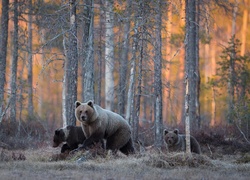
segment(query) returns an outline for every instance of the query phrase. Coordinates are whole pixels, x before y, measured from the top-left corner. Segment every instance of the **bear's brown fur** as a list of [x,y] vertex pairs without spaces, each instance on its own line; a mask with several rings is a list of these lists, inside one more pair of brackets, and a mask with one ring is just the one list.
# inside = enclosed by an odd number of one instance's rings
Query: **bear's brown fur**
[[81,124],[84,133],[87,139],[84,142],[82,148],[86,148],[88,146],[93,142],[103,140],[101,139],[106,139],[106,148],[114,151],[119,150],[123,153],[127,155],[134,152],[134,148],[131,136],[131,129],[128,123],[123,117],[118,114],[108,110],[104,109],[90,101],[86,103],[82,103],[76,100],[75,105],[75,115],[77,120],[81,122]]
[[[170,152],[179,151],[185,151],[186,149],[186,135],[182,134],[179,134],[179,130],[178,129],[172,130],[174,131],[169,131],[165,129],[164,132],[164,140],[167,145],[168,149]],[[191,152],[195,153],[200,154],[201,152],[200,146],[198,142],[194,137],[190,135],[190,140]]]
[[78,148],[78,145],[83,143],[86,138],[83,132],[81,127],[73,126],[69,125],[63,128],[60,128],[56,130],[55,131],[53,139],[53,147],[58,147],[61,143],[66,142],[62,147],[61,149],[61,153],[65,153],[64,152],[73,150]]

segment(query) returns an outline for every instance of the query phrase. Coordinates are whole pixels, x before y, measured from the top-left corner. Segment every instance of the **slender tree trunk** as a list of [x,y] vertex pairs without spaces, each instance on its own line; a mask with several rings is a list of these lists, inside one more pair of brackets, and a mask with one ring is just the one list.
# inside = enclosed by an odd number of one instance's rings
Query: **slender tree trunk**
[[248,21],[249,11],[249,7],[248,0],[244,0],[244,4],[243,17],[242,27],[241,40],[241,50],[240,55],[243,56],[245,55],[246,43],[247,31]]
[[63,43],[65,59],[64,62],[64,71],[62,89],[62,113],[63,127],[67,126],[67,106],[66,108],[67,101],[66,94],[67,88],[66,79],[67,75],[66,77],[67,68],[69,68],[65,65],[67,65],[68,58],[69,60],[68,55],[68,46],[67,48],[68,41],[66,36],[64,33],[63,38]]
[[154,86],[155,106],[155,146],[157,147],[161,147],[163,142],[163,130],[162,111],[162,49],[161,51],[162,45],[161,31],[162,27],[162,17],[161,6],[162,2],[161,0],[157,0],[156,7],[156,13],[157,11],[155,18],[156,24],[156,28],[155,32],[156,34],[155,52],[154,69]]
[[196,22],[195,18],[196,14],[196,7],[195,0],[188,0],[187,8],[188,8],[187,20],[188,20],[186,25],[188,29],[187,34],[187,41],[186,58],[188,74],[189,88],[190,99],[188,100],[190,101],[189,108],[189,117],[192,129],[194,130],[197,128],[197,124],[195,120],[196,118],[196,109],[195,105],[196,101],[196,88],[197,88],[196,84],[197,80],[196,63]]
[[0,47],[0,123],[2,122],[5,110],[4,109],[4,89],[6,78],[5,76],[6,72],[6,62],[7,52],[8,34],[8,30],[9,12],[9,0],[2,0],[2,11],[1,22]]
[[199,30],[200,12],[200,1],[196,1],[195,22],[195,34],[196,32],[195,39],[195,69],[196,67],[195,72],[196,87],[195,94],[195,105],[196,111],[195,116],[194,123],[196,123],[198,128],[200,128],[201,124],[200,113],[200,99],[199,101],[200,95],[200,78],[199,61]]
[[125,113],[126,95],[127,76],[128,60],[129,42],[130,23],[130,17],[132,9],[131,4],[132,6],[132,0],[127,0],[126,3],[127,3],[126,10],[126,17],[127,17],[126,21],[124,25],[124,37],[123,35],[124,40],[122,46],[120,70],[119,82],[119,87],[118,104],[118,113],[122,115],[126,114]]
[[186,126],[186,151],[189,155],[191,153],[190,146],[190,122],[191,124],[192,129],[196,129],[197,125],[195,122],[196,114],[196,108],[195,103],[197,93],[196,92],[196,88],[197,88],[196,84],[197,80],[196,67],[196,31],[195,33],[196,27],[195,29],[196,21],[195,17],[196,9],[196,5],[195,0],[186,0],[186,43],[186,54],[185,58],[186,66],[186,85],[185,106],[185,110],[186,118],[185,122]]
[[22,120],[22,115],[24,100],[23,95],[25,84],[24,79],[24,75],[25,63],[26,65],[25,61],[27,60],[24,60],[28,57],[26,57],[26,53],[24,53],[24,57],[22,63],[21,62],[22,66],[19,72],[19,77],[21,77],[17,79],[19,79],[19,83],[18,83],[20,87],[19,88],[19,92],[20,90],[18,98],[19,110],[19,115],[18,117],[19,121],[18,132],[20,132]]
[[135,82],[136,64],[136,55],[138,47],[138,21],[136,16],[135,19],[135,23],[133,39],[132,52],[131,66],[130,71],[130,75],[128,91],[127,104],[126,110],[126,114],[125,118],[129,123],[133,125],[134,123],[133,118],[131,118],[131,115],[133,111],[134,103],[134,86]]
[[32,44],[33,38],[32,31],[32,22],[33,24],[32,11],[33,6],[32,4],[32,0],[29,0],[29,7],[28,24],[28,110],[29,118],[32,118],[34,114],[33,103],[33,57],[32,53],[33,49]]
[[17,72],[18,54],[18,0],[14,0],[14,16],[13,20],[14,25],[13,40],[13,52],[12,56],[11,73],[11,88],[10,105],[10,118],[12,122],[16,122],[16,105],[17,87]]
[[[190,74],[189,67],[189,57],[190,52],[188,48],[190,47],[189,41],[190,33],[189,35],[190,29],[189,31],[190,27],[189,20],[190,8],[187,4],[191,1],[193,1],[194,4],[194,0],[185,0],[186,12],[185,18],[186,22],[185,33],[185,48],[186,52],[185,57],[185,71],[186,75],[185,80],[185,90],[186,88],[185,95],[185,102],[184,106],[185,112],[185,125],[186,143],[186,152],[187,154],[191,154],[190,141],[190,102],[189,81],[190,77],[189,72]],[[194,44],[193,45],[194,47]]]
[[[144,57],[144,43],[145,39],[143,38],[145,33],[144,30],[141,32],[142,36],[140,40],[140,52],[138,66],[138,79],[137,88],[137,92],[135,100],[135,115],[133,117],[133,125],[134,141],[137,142],[138,140],[139,122],[141,101],[141,96],[142,92],[141,88],[142,84],[142,64]],[[143,10],[143,8],[144,7],[139,7],[142,8],[141,10]],[[145,27],[142,27],[142,29],[145,29]],[[144,6],[141,4],[140,4],[140,5]],[[142,15],[141,17],[143,17]]]
[[106,100],[105,101],[105,105],[106,109],[112,110],[113,109],[114,101],[114,79],[113,75],[114,69],[114,34],[113,30],[114,24],[113,3],[114,4],[113,0],[106,0],[105,4],[106,6],[105,16],[106,20],[105,25],[105,69],[105,96]]
[[[181,124],[184,118],[184,107],[183,109],[185,98],[184,100],[185,92],[185,88],[184,83],[183,83],[185,79],[184,75],[185,69],[185,52],[184,48],[181,47],[180,50],[179,63],[180,67],[178,69],[178,81],[179,79],[178,86],[178,95],[176,95],[178,98],[178,105],[183,108],[178,109],[177,114],[177,124]],[[183,28],[185,27],[185,10],[186,4],[185,0],[181,0],[181,6],[180,17],[181,15],[180,22],[180,27]],[[182,43],[181,46],[183,45]]]
[[216,101],[215,94],[215,88],[216,87],[212,86],[212,109],[211,113],[212,113],[211,117],[211,121],[210,126],[214,127],[216,124],[215,118],[216,116],[216,103],[215,99]]
[[164,120],[171,119],[171,115],[169,115],[173,113],[173,111],[171,111],[172,107],[171,100],[171,93],[170,80],[171,68],[170,70],[171,60],[171,46],[170,41],[172,30],[172,3],[169,3],[168,6],[167,21],[167,25],[166,30],[167,28],[166,39],[166,61],[165,76],[165,82],[166,86],[164,89],[165,100],[165,104],[163,112],[163,118]]
[[104,65],[103,60],[103,41],[104,19],[104,13],[103,6],[104,8],[102,1],[100,1],[100,12],[99,23],[100,29],[99,34],[98,57],[98,76],[96,80],[97,86],[97,93],[98,91],[96,98],[96,103],[100,105],[101,105],[101,100],[102,94],[101,96],[102,90],[102,85],[103,69],[104,69],[103,66]]
[[85,14],[84,33],[84,42],[86,42],[85,48],[84,49],[87,53],[85,57],[86,57],[85,61],[84,70],[85,68],[85,73],[83,73],[84,77],[83,76],[84,84],[84,89],[82,97],[83,97],[84,102],[88,101],[89,100],[94,100],[94,3],[93,5],[94,1],[92,0],[86,0],[85,3],[85,9],[84,7]]
[[[43,114],[44,107],[44,103],[46,95],[50,93],[50,91],[44,92],[45,84],[46,79],[42,76],[40,77],[42,81],[41,87],[38,92],[39,94],[38,110],[38,114],[42,119],[46,119],[48,122],[48,117],[47,119],[44,112]],[[44,28],[40,28],[42,29],[39,29],[39,32],[41,37],[40,41],[42,45],[46,43],[45,37],[46,33],[46,30]],[[42,58],[41,56],[42,65],[43,69],[46,65],[46,61],[45,48],[44,46],[41,50],[41,54]],[[50,83],[48,83],[48,86],[50,86]]]
[[[62,113],[63,127],[67,126],[67,122],[66,109],[66,67],[65,65],[64,70],[65,68],[63,78],[63,82],[62,86],[63,84],[62,91]],[[65,43],[66,39],[65,41],[65,37],[64,35],[64,40],[63,40]],[[64,49],[65,51],[65,46]]]
[[[215,88],[216,87],[212,86],[212,100],[211,115],[212,113],[211,117],[211,121],[210,125],[213,126],[214,126],[219,123],[216,120],[216,109]],[[211,73],[212,76],[216,75],[216,51],[215,42],[212,41],[211,46]]]
[[[235,58],[236,54],[235,49],[234,47],[230,57],[229,64],[229,73],[230,79],[228,83],[228,91],[229,95],[228,100],[229,101],[228,106],[228,118],[229,122],[233,122],[233,118],[232,114],[234,107],[234,103],[235,89],[234,91],[235,85]],[[232,28],[232,42],[234,43],[233,46],[235,46],[235,39],[236,25],[236,21],[238,9],[238,0],[235,0],[235,2],[233,10]]]
[[138,28],[140,29],[139,32],[140,37],[138,41],[139,41],[139,45],[138,50],[139,48],[138,67],[138,78],[137,88],[137,93],[135,97],[135,108],[133,118],[133,125],[134,141],[138,142],[139,123],[140,112],[141,102],[142,86],[143,74],[142,76],[143,69],[142,71],[143,65],[143,60],[145,61],[145,55],[147,51],[147,43],[146,20],[146,16],[147,8],[148,8],[142,0],[140,1],[139,2],[137,16],[139,17],[141,17],[136,19],[136,23],[137,22],[142,25]]
[[190,139],[190,118],[189,113],[190,101],[189,86],[189,79],[187,75],[186,80],[185,82],[186,84],[185,102],[185,126],[186,142],[186,153],[191,154]]
[[77,77],[78,69],[77,40],[77,32],[76,11],[76,0],[69,0],[70,12],[70,27],[68,39],[68,50],[66,51],[67,55],[66,64],[65,69],[66,67],[65,81],[66,85],[65,90],[66,90],[65,94],[66,98],[66,102],[65,107],[66,105],[66,117],[67,125],[75,125],[76,121],[74,111],[74,104],[77,99]]

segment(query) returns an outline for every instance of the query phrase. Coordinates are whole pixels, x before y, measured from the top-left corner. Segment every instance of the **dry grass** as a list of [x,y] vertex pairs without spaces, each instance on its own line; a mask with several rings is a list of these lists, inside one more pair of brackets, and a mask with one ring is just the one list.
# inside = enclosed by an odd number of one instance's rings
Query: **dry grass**
[[[101,154],[90,152],[79,152],[66,157],[65,160],[57,160],[53,159],[53,156],[57,155],[61,148],[54,149],[50,147],[45,147],[38,150],[12,151],[0,149],[0,169],[1,179],[73,179],[230,179],[249,179],[250,173],[250,165],[249,161],[244,162],[238,160],[241,158],[248,157],[249,155],[238,157],[233,155],[218,159],[212,159],[205,155],[197,155],[195,154],[191,157],[187,156],[183,153],[173,153],[169,154],[154,152],[146,152],[142,154],[136,154],[128,157],[121,154],[114,155],[111,153]],[[13,159],[13,152],[16,157],[22,156],[24,159]]]

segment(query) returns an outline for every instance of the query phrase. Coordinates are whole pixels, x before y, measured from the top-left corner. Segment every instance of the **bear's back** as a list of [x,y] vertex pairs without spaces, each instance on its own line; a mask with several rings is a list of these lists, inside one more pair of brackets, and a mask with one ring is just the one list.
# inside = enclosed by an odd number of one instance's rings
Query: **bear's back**
[[97,105],[95,105],[95,110],[96,110],[98,114],[97,115],[97,119],[100,119],[102,126],[106,126],[106,131],[110,133],[108,134],[113,134],[116,130],[121,128],[126,129],[130,131],[130,127],[127,121],[120,115],[116,113],[109,110],[103,108]]

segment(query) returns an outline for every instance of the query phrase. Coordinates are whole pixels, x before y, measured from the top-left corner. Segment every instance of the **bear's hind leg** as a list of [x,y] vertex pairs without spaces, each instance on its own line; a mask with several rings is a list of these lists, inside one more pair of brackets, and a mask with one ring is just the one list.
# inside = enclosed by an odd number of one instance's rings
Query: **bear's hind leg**
[[128,142],[121,148],[120,149],[121,152],[127,155],[129,154],[133,154],[135,152],[133,144],[131,137]]

